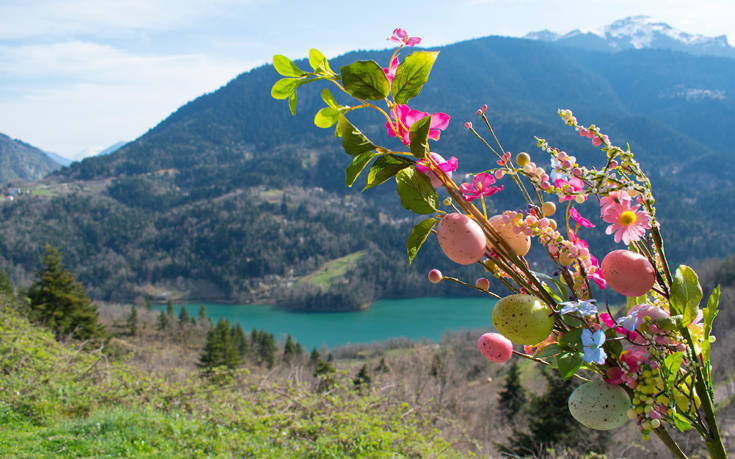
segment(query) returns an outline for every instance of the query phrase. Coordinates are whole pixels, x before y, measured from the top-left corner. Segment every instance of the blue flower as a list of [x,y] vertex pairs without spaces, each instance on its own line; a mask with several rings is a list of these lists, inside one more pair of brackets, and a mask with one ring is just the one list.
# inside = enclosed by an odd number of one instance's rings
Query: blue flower
[[561,306],[563,306],[560,312],[561,316],[562,315],[577,311],[583,316],[593,316],[597,314],[597,308],[594,304],[597,300],[576,300],[560,303]]
[[601,329],[593,333],[588,329],[582,330],[581,338],[584,350],[584,354],[583,358],[585,362],[603,364],[607,356],[602,346],[605,341],[605,334]]
[[616,322],[628,331],[633,331],[637,328],[638,324],[638,317],[635,315],[628,315],[617,319]]

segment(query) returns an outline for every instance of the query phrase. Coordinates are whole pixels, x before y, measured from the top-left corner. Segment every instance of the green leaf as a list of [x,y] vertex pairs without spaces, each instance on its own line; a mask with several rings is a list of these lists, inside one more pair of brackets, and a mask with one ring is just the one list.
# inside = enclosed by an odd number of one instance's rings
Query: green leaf
[[327,105],[328,106],[337,109],[338,105],[335,99],[331,93],[327,88],[324,88],[321,92],[321,96],[323,100]]
[[306,73],[293,63],[290,59],[285,56],[281,55],[273,55],[273,64],[275,69],[280,75],[288,77],[302,77]]
[[677,412],[673,410],[672,416],[674,423],[678,430],[682,432],[692,429],[692,425],[684,416]]
[[368,151],[360,154],[354,158],[351,164],[347,167],[346,172],[346,185],[351,188],[357,178],[367,165],[378,153],[372,151]]
[[399,65],[393,82],[391,91],[394,101],[399,104],[405,104],[412,98],[417,96],[428,79],[430,72],[439,53],[437,52],[417,51],[406,57],[405,61]]
[[409,130],[410,148],[411,153],[418,159],[423,159],[428,151],[428,137],[430,129],[431,120],[431,116],[428,116],[414,123]]
[[407,250],[409,261],[410,265],[433,228],[438,222],[439,220],[435,218],[429,218],[415,225],[407,241]]
[[561,352],[561,347],[557,344],[551,344],[546,346],[539,350],[535,356],[537,358],[543,358],[555,356]]
[[380,156],[375,162],[371,168],[368,177],[368,183],[363,189],[363,191],[383,183],[393,177],[401,170],[413,164],[413,161],[400,156],[390,154]]
[[697,275],[691,267],[684,265],[680,265],[677,269],[671,288],[671,293],[670,302],[672,315],[679,314],[683,314],[682,326],[686,327],[696,318],[698,311],[698,306],[703,294]]
[[334,125],[338,120],[340,114],[339,110],[331,107],[322,107],[316,114],[314,119],[314,123],[317,127],[324,128],[328,128]]
[[707,301],[707,307],[703,309],[703,332],[704,338],[702,346],[702,355],[704,364],[709,375],[710,358],[711,346],[709,340],[714,320],[719,313],[718,309],[720,292],[720,287],[719,285],[714,288]]
[[280,100],[289,98],[295,91],[297,87],[301,84],[302,80],[298,78],[284,78],[279,80],[272,86],[271,93],[272,97]]
[[578,351],[582,349],[581,335],[584,328],[581,327],[573,329],[566,333],[561,336],[559,340],[559,344],[564,348],[572,349]]
[[563,380],[566,380],[573,376],[583,363],[583,358],[582,353],[578,352],[566,353],[559,355],[555,358],[559,369],[560,374]]
[[558,292],[550,292],[560,298],[559,302],[569,298],[570,295],[565,284],[559,280],[548,275],[544,273],[532,271],[532,272],[538,279],[546,282],[551,283],[556,286]]
[[402,204],[406,209],[411,210],[419,214],[428,214],[436,212],[439,204],[439,199],[437,194],[433,188],[429,179],[427,176],[419,172],[415,168],[411,167],[403,169],[396,175],[397,189]]
[[311,66],[316,72],[325,71],[329,73],[334,73],[329,66],[328,61],[322,53],[316,49],[312,48],[309,53],[309,62]]
[[289,108],[293,116],[294,115],[295,117],[297,105],[297,96],[295,91],[289,96],[288,101]]
[[683,352],[677,352],[667,356],[664,360],[664,364],[661,369],[662,375],[667,385],[671,385],[676,379],[683,360],[684,355]]
[[380,100],[386,98],[390,91],[390,83],[380,65],[373,61],[358,61],[346,66],[340,67],[343,85],[346,91],[352,96],[359,99],[370,100]]
[[347,154],[355,156],[365,152],[376,149],[376,146],[368,139],[363,134],[359,129],[354,126],[342,115],[340,115],[338,120],[337,129],[337,135],[342,138],[342,146]]

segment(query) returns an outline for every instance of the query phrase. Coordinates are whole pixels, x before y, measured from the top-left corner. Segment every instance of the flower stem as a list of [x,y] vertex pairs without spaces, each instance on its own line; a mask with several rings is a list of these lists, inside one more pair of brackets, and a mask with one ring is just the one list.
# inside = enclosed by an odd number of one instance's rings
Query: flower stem
[[674,457],[681,459],[687,459],[687,455],[683,452],[675,441],[670,435],[663,425],[653,430],[655,434],[656,434],[671,452]]

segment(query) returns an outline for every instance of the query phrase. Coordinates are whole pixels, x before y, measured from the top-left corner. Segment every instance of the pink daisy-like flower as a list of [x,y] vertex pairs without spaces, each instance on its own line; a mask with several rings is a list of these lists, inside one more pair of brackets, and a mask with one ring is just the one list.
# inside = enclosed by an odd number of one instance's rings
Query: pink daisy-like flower
[[[452,177],[452,172],[456,170],[458,166],[458,162],[457,158],[453,156],[447,161],[442,156],[437,153],[431,152],[431,157],[438,167],[450,178]],[[443,186],[443,184],[439,178],[430,170],[428,162],[425,158],[416,163],[416,170],[428,176],[434,188],[438,188]]]
[[601,209],[601,214],[604,214],[609,207],[615,204],[620,204],[624,202],[630,202],[632,199],[628,192],[625,190],[611,191],[607,196],[602,197],[600,201]]
[[640,204],[632,206],[630,200],[621,199],[617,202],[606,202],[602,217],[603,221],[610,223],[605,232],[609,235],[613,233],[615,242],[623,241],[627,245],[638,240],[645,235],[646,230],[651,228],[651,216],[644,210],[639,210]]
[[400,28],[395,28],[393,33],[389,40],[397,43],[401,43],[408,47],[412,47],[419,44],[421,41],[421,37],[408,37],[407,33],[404,29]]
[[504,189],[503,185],[499,187],[494,185],[495,179],[492,174],[481,173],[474,176],[472,183],[463,183],[460,187],[461,193],[466,201],[471,201],[479,198],[482,196],[490,196]]
[[450,120],[450,116],[444,113],[437,112],[432,115],[428,113],[412,109],[404,104],[396,104],[391,111],[391,115],[394,120],[394,124],[386,122],[387,134],[392,137],[399,137],[405,145],[410,145],[409,129],[416,122],[428,116],[431,116],[430,129],[428,138],[434,140],[438,140],[440,136],[440,131],[446,129]]

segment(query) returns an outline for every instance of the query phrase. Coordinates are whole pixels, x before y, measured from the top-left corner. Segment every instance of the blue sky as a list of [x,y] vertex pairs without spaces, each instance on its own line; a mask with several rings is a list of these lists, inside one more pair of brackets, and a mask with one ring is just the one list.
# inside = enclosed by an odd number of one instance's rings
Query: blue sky
[[220,87],[243,71],[270,61],[273,54],[285,54],[293,58],[304,57],[313,46],[330,57],[354,49],[388,48],[387,36],[397,25],[424,39],[422,46],[436,46],[487,35],[522,36],[529,32],[546,28],[558,32],[601,27],[623,17],[644,14],[690,33],[728,36],[731,44],[735,41],[735,8],[730,0],[707,0],[698,2],[675,0],[560,1],[556,0],[461,0],[401,2],[373,1],[219,0],[199,1],[179,0],[1,0],[0,5],[0,132],[73,159],[123,140],[134,140],[189,100]]

